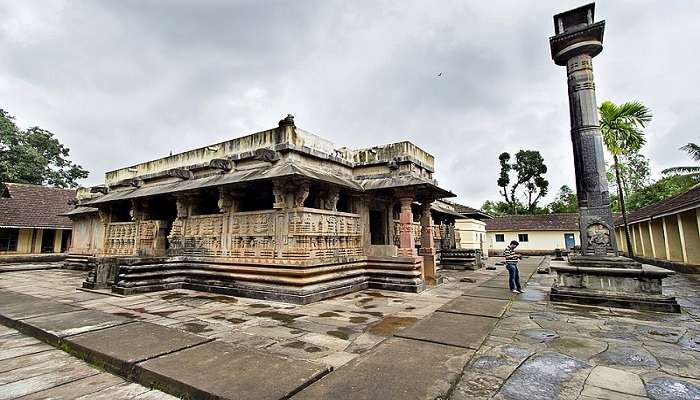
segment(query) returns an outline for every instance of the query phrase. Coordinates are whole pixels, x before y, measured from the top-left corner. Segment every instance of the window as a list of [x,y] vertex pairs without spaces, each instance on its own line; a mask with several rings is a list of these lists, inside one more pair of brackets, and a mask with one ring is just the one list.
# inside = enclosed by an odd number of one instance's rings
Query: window
[[0,228],[0,251],[17,251],[17,246],[19,233],[19,229]]
[[498,242],[505,242],[505,239],[504,234],[496,234],[495,237],[495,241]]
[[518,242],[528,242],[529,237],[528,234],[518,234]]

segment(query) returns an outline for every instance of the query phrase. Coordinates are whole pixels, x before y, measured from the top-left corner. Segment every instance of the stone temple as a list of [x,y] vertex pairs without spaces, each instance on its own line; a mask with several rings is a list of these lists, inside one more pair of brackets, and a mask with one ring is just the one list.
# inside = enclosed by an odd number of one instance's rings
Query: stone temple
[[[297,127],[291,115],[280,121],[276,128],[106,173],[105,184],[78,192],[76,208],[68,213],[74,224],[74,238],[66,265],[92,268],[84,287],[109,287],[122,294],[182,288],[297,303],[305,303],[370,287],[416,293],[439,281],[436,251],[440,230],[432,227],[438,199],[455,196],[433,180],[434,157],[408,141],[358,150],[335,148],[332,143]],[[449,203],[441,202],[437,213],[450,214]]]

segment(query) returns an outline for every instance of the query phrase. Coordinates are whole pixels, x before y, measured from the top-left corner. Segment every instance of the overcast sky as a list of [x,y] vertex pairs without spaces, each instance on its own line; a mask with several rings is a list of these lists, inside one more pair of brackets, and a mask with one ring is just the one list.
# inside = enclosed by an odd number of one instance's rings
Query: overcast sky
[[[548,39],[553,33],[552,15],[585,3],[581,1],[328,1],[94,1],[0,0],[0,106],[16,116],[21,127],[38,125],[53,132],[71,151],[72,159],[91,171],[85,185],[100,183],[106,171],[274,127],[286,113],[294,114],[297,126],[352,149],[408,139],[436,157],[436,176],[440,185],[457,193],[461,202],[478,207],[487,199],[497,199],[498,153],[526,149],[540,150],[549,168],[548,177],[553,194],[562,184],[574,184],[565,70],[551,62]],[[689,141],[700,142],[700,1],[607,1],[597,2],[596,20],[606,19],[604,51],[593,60],[598,102],[639,100],[651,108],[654,114],[644,153],[651,158],[654,174],[667,167],[691,162],[678,148]]]

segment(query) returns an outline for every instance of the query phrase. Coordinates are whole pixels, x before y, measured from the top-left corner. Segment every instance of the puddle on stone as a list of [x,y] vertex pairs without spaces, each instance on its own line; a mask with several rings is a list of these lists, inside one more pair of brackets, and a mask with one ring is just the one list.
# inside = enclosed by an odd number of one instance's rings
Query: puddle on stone
[[286,323],[294,321],[297,318],[304,317],[300,314],[288,314],[282,313],[275,311],[270,310],[266,310],[255,314],[252,314],[253,316],[267,318]]
[[327,331],[326,334],[327,334],[334,337],[345,340],[349,340],[350,335],[346,333],[339,330],[334,330],[330,331]]
[[170,293],[162,296],[161,295],[161,299],[166,300],[170,300],[179,299],[186,296],[185,294],[177,293]]
[[319,317],[340,317],[341,315],[335,312],[326,312],[319,314]]
[[352,323],[363,323],[367,321],[369,319],[366,317],[350,317],[349,320]]
[[555,331],[546,329],[540,329],[534,328],[536,329],[525,329],[519,332],[519,335],[542,342],[550,341],[559,337],[559,336]]
[[255,303],[253,304],[247,305],[252,308],[269,308],[270,306],[266,304]]
[[130,313],[124,312],[112,312],[111,314],[123,317],[130,318],[137,318],[139,317],[135,315]]
[[305,347],[306,343],[302,341],[297,340],[295,341],[289,342],[282,345],[284,347],[299,349],[301,349]]
[[149,313],[151,314],[163,317],[168,317],[172,314],[183,310],[175,310],[169,311],[165,310],[167,311],[153,311]]
[[413,306],[407,306],[409,307],[405,307],[405,310],[409,311],[414,310],[417,308]]
[[304,351],[311,353],[319,352],[323,350],[322,349],[318,347],[314,346],[304,347]]
[[411,317],[395,317],[391,316],[385,318],[381,321],[374,325],[369,328],[370,333],[382,336],[391,336],[397,331],[417,321],[417,318]]
[[184,324],[178,326],[182,329],[192,333],[198,333],[209,332],[213,330],[207,327],[207,325],[198,323],[191,322],[189,323],[184,323]]
[[379,312],[363,311],[353,311],[354,314],[367,315],[380,318],[384,316],[384,313]]

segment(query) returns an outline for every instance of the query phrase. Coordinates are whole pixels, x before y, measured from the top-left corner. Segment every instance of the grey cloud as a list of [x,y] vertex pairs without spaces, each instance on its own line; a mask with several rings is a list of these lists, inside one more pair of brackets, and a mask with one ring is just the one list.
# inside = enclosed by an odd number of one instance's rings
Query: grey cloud
[[[72,149],[73,159],[93,172],[85,184],[99,183],[104,171],[271,127],[287,112],[295,113],[299,126],[334,141],[338,146],[359,147],[409,139],[437,157],[437,179],[469,205],[480,206],[484,200],[497,198],[498,153],[526,148],[541,150],[548,165],[552,191],[573,181],[564,70],[550,62],[548,44],[554,13],[581,4],[577,1],[498,2],[282,1],[109,1],[57,2],[0,0],[0,13],[15,22],[0,27],[0,105],[16,115],[21,125],[37,124],[52,131]],[[598,1],[597,18],[607,20],[606,49],[595,61],[598,100],[609,99],[619,102],[636,99],[647,103],[655,113],[646,150],[656,171],[689,161],[676,147],[697,139],[699,97],[696,93],[698,58],[683,45],[700,40],[696,19],[700,4],[691,2]]]

